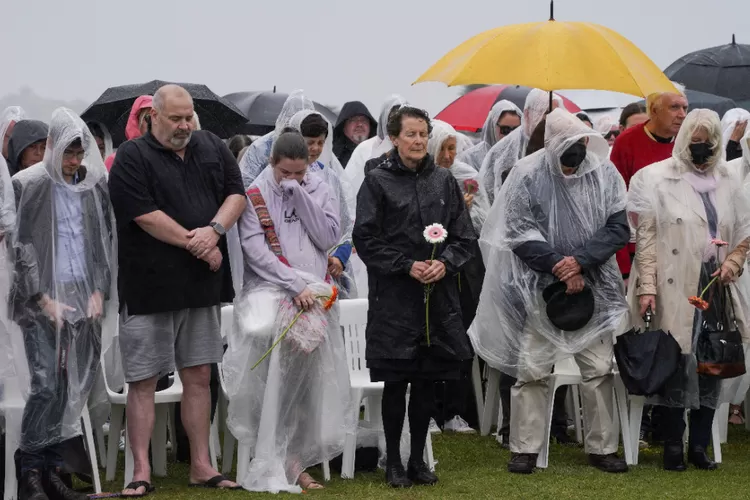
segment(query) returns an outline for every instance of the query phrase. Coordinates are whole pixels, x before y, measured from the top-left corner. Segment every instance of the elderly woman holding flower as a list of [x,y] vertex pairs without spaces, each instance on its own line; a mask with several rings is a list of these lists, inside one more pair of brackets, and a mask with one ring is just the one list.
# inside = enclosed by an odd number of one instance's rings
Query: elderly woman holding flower
[[[432,129],[427,112],[404,105],[388,119],[387,131],[394,148],[367,172],[358,196],[353,240],[358,254],[367,267],[369,284],[369,306],[366,357],[372,380],[385,382],[382,407],[387,456],[386,479],[392,487],[408,487],[414,484],[434,484],[438,479],[427,467],[422,457],[434,404],[434,381],[459,379],[464,363],[474,357],[462,320],[457,280],[453,279],[472,257],[476,238],[461,190],[448,171],[437,167],[427,148],[429,135]],[[400,441],[406,410],[406,391],[410,384],[409,418],[411,450],[406,472],[400,454]],[[425,227],[441,224],[448,237],[434,237],[436,243],[428,242]]]
[[688,115],[676,139],[672,157],[641,170],[631,180],[628,201],[628,210],[632,225],[636,228],[637,249],[629,296],[632,316],[635,321],[650,309],[655,314],[652,327],[671,332],[682,348],[683,365],[667,384],[661,394],[653,397],[653,404],[666,406],[664,468],[673,471],[685,471],[682,435],[685,429],[684,410],[691,409],[688,458],[696,468],[712,470],[717,467],[706,454],[722,379],[697,373],[696,343],[702,330],[734,320],[745,339],[747,335],[745,315],[746,305],[734,282],[744,267],[750,234],[750,203],[738,175],[729,168],[724,160],[721,128],[718,114],[699,108]]

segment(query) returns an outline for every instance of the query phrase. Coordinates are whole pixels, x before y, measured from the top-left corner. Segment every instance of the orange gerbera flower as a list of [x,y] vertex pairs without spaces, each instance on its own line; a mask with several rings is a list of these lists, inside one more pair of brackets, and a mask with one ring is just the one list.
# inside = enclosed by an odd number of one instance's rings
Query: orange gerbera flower
[[326,301],[323,305],[324,310],[328,311],[332,308],[338,297],[338,291],[337,287],[333,286],[332,289],[332,293],[331,295]]
[[695,307],[700,310],[705,311],[709,308],[709,303],[703,299],[697,296],[692,296],[688,298],[689,303]]

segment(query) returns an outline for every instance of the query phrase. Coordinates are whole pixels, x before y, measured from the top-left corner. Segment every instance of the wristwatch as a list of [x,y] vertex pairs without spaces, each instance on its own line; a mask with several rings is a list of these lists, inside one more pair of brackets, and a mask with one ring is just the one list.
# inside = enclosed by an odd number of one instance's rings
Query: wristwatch
[[226,231],[222,224],[220,224],[220,223],[215,221],[210,223],[210,227],[212,227],[215,232],[220,236],[224,236],[226,233]]

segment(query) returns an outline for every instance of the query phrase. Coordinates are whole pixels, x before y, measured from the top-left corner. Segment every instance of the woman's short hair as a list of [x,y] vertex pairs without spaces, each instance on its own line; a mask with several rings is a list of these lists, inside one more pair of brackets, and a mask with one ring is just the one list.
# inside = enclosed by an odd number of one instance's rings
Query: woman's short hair
[[279,136],[274,142],[271,155],[272,163],[276,163],[285,158],[291,160],[303,160],[307,161],[309,158],[309,153],[307,145],[302,135],[292,128],[285,128]]
[[624,107],[621,113],[619,121],[620,126],[624,128],[627,124],[628,119],[634,115],[641,114],[646,114],[646,107],[644,103],[638,102],[634,102]]
[[389,136],[394,137],[399,136],[402,129],[402,124],[403,118],[408,117],[424,120],[427,124],[428,130],[428,134],[431,134],[433,129],[429,115],[426,111],[415,107],[407,106],[403,106],[390,116],[387,125],[387,132]]
[[253,141],[249,136],[245,135],[236,135],[229,139],[227,146],[230,150],[235,158],[239,159],[239,154],[242,150],[250,145]]
[[519,117],[517,118],[522,118],[521,114],[519,114],[516,110],[512,109],[502,111],[497,120],[499,123],[502,119],[502,118],[508,115],[513,115]]
[[327,137],[328,133],[328,122],[320,114],[312,113],[303,119],[300,125],[300,130],[303,137],[310,137],[310,138],[323,136]]

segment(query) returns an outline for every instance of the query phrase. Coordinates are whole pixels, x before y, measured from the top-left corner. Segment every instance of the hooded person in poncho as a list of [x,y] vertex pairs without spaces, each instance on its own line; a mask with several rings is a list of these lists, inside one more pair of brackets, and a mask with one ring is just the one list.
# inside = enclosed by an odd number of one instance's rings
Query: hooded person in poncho
[[[529,140],[537,126],[549,110],[550,104],[550,93],[537,89],[532,89],[526,98],[521,126],[517,128],[493,146],[486,155],[480,169],[480,179],[487,193],[490,205],[492,205],[499,192],[507,173],[520,159],[524,157]],[[563,99],[555,94],[551,107],[563,107]]]
[[375,136],[377,131],[377,123],[363,103],[358,101],[351,101],[344,104],[339,114],[333,134],[333,151],[345,169],[356,147],[363,142]]
[[[493,105],[488,115],[482,130],[481,141],[458,155],[457,160],[470,165],[477,171],[480,170],[485,157],[489,151],[493,146],[516,128],[520,126],[520,121],[522,117],[522,112],[515,104],[507,100],[501,100]],[[508,133],[503,133],[504,129]]]
[[332,125],[317,111],[303,110],[294,115],[290,121],[290,127],[301,133],[307,144],[310,157],[309,173],[321,176],[331,189],[339,215],[341,231],[341,238],[335,247],[329,250],[328,271],[335,281],[342,299],[357,298],[357,290],[350,261],[352,250],[352,231],[354,222],[355,196],[344,170],[332,150]]
[[[665,385],[658,395],[649,399],[652,404],[664,407],[664,467],[668,470],[684,470],[684,409],[691,409],[688,460],[700,469],[715,469],[717,465],[706,456],[715,409],[719,403],[720,378],[697,373],[696,345],[702,331],[735,322],[744,342],[748,342],[747,318],[748,304],[743,288],[734,283],[744,267],[750,240],[750,201],[737,172],[729,168],[723,158],[724,149],[718,115],[711,110],[695,109],[687,115],[675,140],[672,156],[637,172],[631,179],[627,207],[632,227],[636,228],[636,252],[631,280],[628,297],[631,308],[631,318],[637,327],[642,327],[641,317],[650,307],[654,314],[652,328],[670,332],[681,347],[683,356],[680,370]],[[707,300],[707,310],[696,309],[687,299],[695,295]],[[701,292],[716,275],[722,282],[714,285],[701,297]]]
[[43,160],[46,141],[49,129],[47,124],[38,120],[30,120],[26,119],[16,122],[8,142],[8,167],[11,176]]
[[272,150],[273,143],[285,129],[290,126],[290,121],[295,114],[303,110],[315,110],[314,103],[304,95],[304,90],[296,90],[289,94],[277,118],[274,131],[268,133],[251,144],[239,164],[246,190],[268,165]]
[[[617,170],[607,159],[608,145],[602,137],[564,109],[556,109],[546,117],[545,148],[523,159],[512,169],[488,217],[480,242],[487,265],[487,273],[476,318],[469,331],[476,353],[494,368],[518,379],[512,390],[510,444],[513,453],[509,468],[511,472],[532,473],[542,446],[548,386],[547,379],[556,361],[573,356],[580,368],[583,379],[581,390],[585,419],[585,445],[592,464],[607,472],[627,471],[625,463],[615,455],[619,441],[613,423],[613,337],[620,332],[629,317],[623,287],[614,256],[629,240],[629,229],[625,211],[625,185]],[[592,316],[577,331],[566,331],[558,327],[561,323],[548,316],[543,292],[552,284],[563,289],[558,295],[585,293],[593,297]]]
[[750,118],[750,112],[742,108],[736,108],[728,110],[721,119],[722,137],[723,144],[725,145],[724,159],[727,161],[732,161],[742,157],[743,149],[741,143],[741,139],[745,134],[748,129],[747,125]]
[[22,493],[28,498],[45,493],[53,497],[78,498],[61,481],[59,474],[65,442],[81,434],[80,417],[98,371],[101,351],[110,341],[117,317],[116,274],[116,244],[113,232],[114,220],[107,187],[105,167],[93,137],[81,119],[70,110],[60,108],[53,114],[43,161],[18,173],[12,180],[16,203],[16,224],[12,239],[15,273],[10,301],[13,319],[21,326],[31,378],[29,393],[23,415],[19,457]]
[[9,141],[15,124],[25,118],[25,112],[20,106],[9,106],[0,113],[0,139],[2,139],[2,150],[1,155],[7,162]]
[[[272,166],[264,170],[248,190],[249,203],[238,223],[245,268],[244,288],[235,301],[235,324],[224,358],[223,368],[229,400],[228,426],[233,435],[250,447],[252,462],[241,456],[238,462],[238,481],[246,490],[272,492],[299,492],[303,489],[318,489],[323,487],[304,470],[342,454],[345,436],[353,430],[357,417],[350,404],[350,386],[343,339],[339,325],[335,289],[327,280],[328,252],[341,238],[336,196],[320,175],[308,172],[308,150],[304,139],[297,132],[284,132],[275,140],[270,161]],[[278,344],[266,358],[262,359],[278,338]]]

